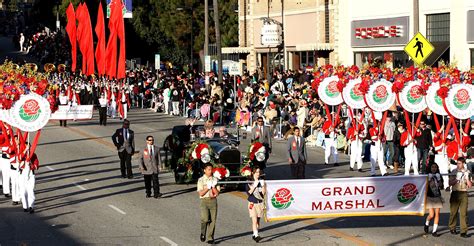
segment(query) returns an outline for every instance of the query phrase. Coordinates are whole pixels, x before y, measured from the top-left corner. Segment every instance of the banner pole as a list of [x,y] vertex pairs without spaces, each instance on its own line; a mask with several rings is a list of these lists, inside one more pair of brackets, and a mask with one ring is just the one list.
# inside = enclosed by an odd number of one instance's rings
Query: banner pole
[[460,140],[458,147],[459,145],[459,150],[460,148],[462,154],[463,150],[462,151],[463,140],[462,142],[464,131],[462,127],[462,119],[460,119],[459,125],[460,137],[459,142]]

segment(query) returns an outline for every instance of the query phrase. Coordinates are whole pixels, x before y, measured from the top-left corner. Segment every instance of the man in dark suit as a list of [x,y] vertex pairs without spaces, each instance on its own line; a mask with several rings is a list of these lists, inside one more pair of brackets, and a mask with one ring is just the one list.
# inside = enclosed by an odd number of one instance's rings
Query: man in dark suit
[[112,137],[112,140],[117,149],[120,160],[120,165],[122,178],[126,178],[131,179],[133,178],[131,163],[131,159],[133,155],[135,150],[134,137],[134,133],[130,128],[129,130],[130,122],[127,120],[123,120],[123,127],[116,130]]
[[267,161],[272,149],[272,139],[270,131],[270,127],[264,126],[264,122],[263,117],[258,117],[257,120],[257,124],[252,130],[252,142],[255,141],[261,142],[265,147],[266,149],[266,156],[265,161]]
[[144,177],[145,186],[146,192],[146,197],[149,198],[151,197],[151,188],[153,185],[154,198],[158,198],[162,196],[159,186],[158,174],[160,170],[159,166],[159,162],[160,156],[158,147],[154,145],[154,140],[153,136],[146,136],[146,146],[141,152],[140,160],[139,164],[139,168]]
[[307,155],[305,143],[305,139],[301,136],[299,127],[294,127],[294,135],[288,138],[287,146],[288,152],[288,160],[290,165],[293,178],[300,179],[305,179],[305,166],[307,162]]

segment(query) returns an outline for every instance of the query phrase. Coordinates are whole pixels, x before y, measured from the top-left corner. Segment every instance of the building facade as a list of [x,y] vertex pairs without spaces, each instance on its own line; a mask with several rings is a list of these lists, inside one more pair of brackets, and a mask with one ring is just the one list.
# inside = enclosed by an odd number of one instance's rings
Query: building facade
[[[239,47],[231,47],[223,48],[223,53],[240,53],[241,62],[245,64],[248,71],[252,72],[260,68],[266,73],[267,69],[282,68],[295,70],[302,68],[336,62],[338,58],[337,53],[337,44],[338,18],[338,6],[339,0],[239,0]],[[281,24],[283,32],[282,37],[285,45],[275,45],[267,46],[262,44],[262,27],[269,19],[273,22]]]
[[413,63],[404,52],[404,47],[419,30],[433,45],[435,49],[425,62],[425,65],[436,66],[441,62],[453,64],[464,70],[470,69],[474,64],[474,1],[470,0],[402,0],[394,1],[384,0],[380,1],[362,0],[353,1],[347,0],[341,0],[339,7],[340,18],[339,31],[340,35],[338,48],[339,62],[345,65],[350,65],[354,64],[360,66],[378,64],[394,68],[413,65]]
[[[393,68],[414,65],[404,51],[404,47],[419,30],[433,45],[435,49],[424,63],[430,66],[437,66],[442,62],[456,65],[463,70],[467,70],[474,66],[474,0],[381,0],[377,1],[371,0],[239,0],[239,47],[224,48],[222,52],[238,54],[243,67],[252,72],[261,67],[265,74],[268,66],[272,69],[277,67],[295,70],[302,68],[328,64],[359,65],[382,65]],[[261,43],[262,26],[268,18],[278,23],[282,23],[284,46],[266,46]]]

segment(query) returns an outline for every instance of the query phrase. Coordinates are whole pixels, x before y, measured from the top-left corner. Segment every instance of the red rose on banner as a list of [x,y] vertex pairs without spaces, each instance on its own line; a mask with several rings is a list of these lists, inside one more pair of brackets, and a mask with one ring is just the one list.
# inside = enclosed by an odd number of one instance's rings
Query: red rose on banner
[[445,99],[448,95],[449,89],[446,87],[442,86],[442,88],[441,86],[439,90],[438,88],[437,94],[440,98]]
[[404,204],[408,204],[412,202],[416,198],[419,193],[417,188],[416,185],[415,185],[411,183],[407,183],[400,189],[397,195],[398,201]]
[[469,92],[463,88],[456,93],[454,100],[454,104],[458,109],[463,110],[467,109],[469,107],[471,100],[469,96]]
[[375,94],[373,96],[374,101],[378,103],[382,103],[386,100],[388,95],[387,90],[384,85],[378,85],[375,90]]
[[339,92],[342,92],[345,86],[345,85],[342,81],[338,81],[337,84],[337,88]]
[[280,203],[285,204],[283,203],[287,203],[292,199],[292,195],[289,189],[285,188],[281,188],[283,189],[279,189],[275,195],[275,199]]

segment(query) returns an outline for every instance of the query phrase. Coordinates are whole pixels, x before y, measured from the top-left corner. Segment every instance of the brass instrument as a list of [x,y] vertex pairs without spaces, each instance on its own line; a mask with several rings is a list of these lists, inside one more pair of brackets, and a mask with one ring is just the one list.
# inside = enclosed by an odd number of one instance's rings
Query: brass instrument
[[17,64],[12,64],[12,68],[13,70],[17,70],[21,67]]
[[29,70],[35,72],[37,71],[38,67],[35,63],[26,63],[24,66]]
[[55,71],[56,70],[56,66],[54,64],[50,63],[46,63],[44,66],[44,70],[46,73],[50,73]]
[[59,64],[57,70],[58,68],[58,72],[60,73],[64,73],[66,70],[66,65],[64,64]]

